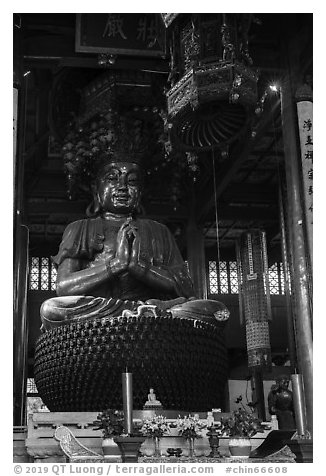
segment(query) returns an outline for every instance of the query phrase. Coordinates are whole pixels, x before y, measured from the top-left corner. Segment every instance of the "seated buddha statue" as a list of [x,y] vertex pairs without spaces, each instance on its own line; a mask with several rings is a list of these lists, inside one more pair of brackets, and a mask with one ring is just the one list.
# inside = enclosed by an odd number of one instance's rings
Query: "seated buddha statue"
[[152,220],[139,217],[138,212],[142,188],[142,175],[140,163],[132,157],[113,157],[109,161],[107,157],[99,167],[95,183],[93,216],[69,224],[64,232],[58,254],[51,258],[57,267],[57,281],[56,288],[57,296],[44,302],[41,307],[42,332],[72,321],[101,317],[120,316],[125,310],[136,311],[140,305],[147,304],[172,313],[175,318],[188,318],[208,320],[215,324],[228,318],[228,310],[222,303],[215,301],[196,299],[187,267],[168,228],[164,225]]
[[162,407],[161,401],[157,400],[156,395],[153,388],[150,388],[149,391],[148,395],[147,400],[145,403],[144,408],[157,407]]

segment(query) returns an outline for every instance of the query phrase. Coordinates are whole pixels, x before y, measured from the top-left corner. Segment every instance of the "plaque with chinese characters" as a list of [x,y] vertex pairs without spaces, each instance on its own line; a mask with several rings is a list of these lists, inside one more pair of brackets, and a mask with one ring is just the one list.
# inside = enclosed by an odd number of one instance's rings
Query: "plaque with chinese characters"
[[301,151],[302,172],[303,176],[304,198],[306,217],[308,241],[311,259],[312,261],[313,254],[312,244],[313,238],[313,103],[310,101],[300,101],[297,103],[298,121],[299,131]]
[[165,30],[162,23],[157,15],[153,14],[128,13],[124,14],[114,13],[87,13],[76,15],[76,52],[103,53],[118,55],[136,55],[158,57],[164,57]]

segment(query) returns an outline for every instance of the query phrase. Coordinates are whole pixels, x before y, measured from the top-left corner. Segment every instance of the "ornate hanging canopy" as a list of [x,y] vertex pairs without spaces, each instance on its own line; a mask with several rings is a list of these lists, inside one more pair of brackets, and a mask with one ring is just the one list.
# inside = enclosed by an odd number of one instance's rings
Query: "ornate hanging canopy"
[[195,151],[222,148],[236,140],[245,130],[257,101],[257,88],[258,72],[251,67],[252,62],[248,50],[248,33],[252,19],[252,14],[160,14],[169,32],[171,67],[169,79],[171,87],[166,94],[169,126],[171,140],[180,150]]

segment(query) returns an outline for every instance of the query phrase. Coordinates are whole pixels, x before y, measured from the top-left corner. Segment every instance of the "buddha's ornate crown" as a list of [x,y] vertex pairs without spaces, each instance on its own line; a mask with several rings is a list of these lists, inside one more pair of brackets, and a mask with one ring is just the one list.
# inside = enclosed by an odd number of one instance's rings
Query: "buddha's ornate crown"
[[147,168],[153,166],[156,157],[160,156],[161,161],[164,154],[163,148],[164,138],[164,125],[159,109],[143,98],[143,105],[141,100],[132,104],[137,104],[130,107],[132,96],[127,100],[120,92],[135,91],[127,88],[131,85],[119,85],[101,80],[94,85],[87,88],[83,95],[81,103],[81,111],[77,119],[66,136],[63,147],[64,165],[68,180],[69,192],[70,197],[77,188],[88,191],[92,182],[101,166],[111,162],[131,161],[142,165]]

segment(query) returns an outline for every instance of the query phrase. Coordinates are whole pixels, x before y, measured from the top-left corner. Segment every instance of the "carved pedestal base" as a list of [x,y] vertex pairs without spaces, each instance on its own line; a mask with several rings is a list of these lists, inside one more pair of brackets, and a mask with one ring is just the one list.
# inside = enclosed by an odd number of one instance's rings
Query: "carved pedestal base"
[[295,455],[295,459],[296,463],[313,463],[313,439],[294,439],[286,441],[286,443]]
[[145,437],[136,437],[129,436],[125,437],[117,437],[113,439],[118,445],[120,449],[122,457],[122,462],[127,463],[138,462],[139,451],[141,444],[145,441]]

